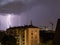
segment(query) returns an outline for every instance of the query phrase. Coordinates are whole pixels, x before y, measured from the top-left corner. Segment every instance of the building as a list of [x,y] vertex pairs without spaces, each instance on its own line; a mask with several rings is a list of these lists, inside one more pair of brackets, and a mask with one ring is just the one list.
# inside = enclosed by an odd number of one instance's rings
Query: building
[[60,34],[59,36],[60,32],[60,19],[58,19],[55,32],[55,36],[53,41],[53,45],[60,45]]
[[12,27],[8,28],[6,32],[7,32],[8,35],[11,35],[15,37],[17,45],[39,45],[40,43],[39,32],[40,28],[30,25],[26,25],[24,26]]

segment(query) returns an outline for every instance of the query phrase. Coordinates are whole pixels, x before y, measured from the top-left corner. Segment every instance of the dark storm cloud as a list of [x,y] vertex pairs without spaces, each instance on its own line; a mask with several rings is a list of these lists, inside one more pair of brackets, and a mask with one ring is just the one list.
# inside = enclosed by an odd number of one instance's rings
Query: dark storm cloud
[[[14,14],[18,13],[17,14],[22,12],[26,12],[24,11],[28,10],[37,5],[41,6],[42,4],[42,6],[46,6],[47,7],[48,5],[48,8],[53,6],[54,1],[52,0],[44,0],[46,1],[42,0],[2,0],[0,4],[0,13],[16,13]],[[44,7],[42,7],[42,8],[43,8]]]
[[5,5],[0,7],[0,13],[19,13],[21,10],[21,13],[24,9],[25,7],[26,9],[25,5],[20,2],[12,2],[14,3],[9,3]]
[[[54,26],[55,26],[57,18],[60,18],[60,0],[2,0],[0,1],[0,19],[4,25],[3,26],[6,26],[5,28],[7,27],[7,24],[9,24],[7,23],[8,21],[5,21],[7,17],[8,18],[8,14],[7,13],[12,13],[12,14],[9,14],[9,15],[12,15],[13,14],[13,16],[11,16],[11,20],[13,20],[10,22],[11,23],[11,26],[17,26],[17,25],[22,24],[23,25],[23,24],[26,24],[27,22],[30,22],[31,19],[33,21],[33,25],[39,26],[40,27],[40,25],[47,25],[47,26],[50,26],[49,22],[51,21],[52,22],[54,23]],[[0,27],[2,27],[2,29],[4,29],[1,25]],[[5,15],[4,13],[6,13]],[[3,23],[6,22],[6,23]],[[16,15],[16,14],[18,14]],[[19,21],[21,21],[19,22]],[[14,13],[14,14],[13,13]],[[2,17],[1,17],[2,16]],[[6,16],[6,17],[5,16]],[[19,17],[20,16],[20,17]],[[18,20],[18,21],[17,21]],[[25,22],[26,22],[26,23]],[[29,23],[28,23],[29,24]],[[9,26],[9,25],[8,25]]]
[[15,1],[9,1],[11,2],[7,1],[3,2],[5,1],[3,0],[0,5],[0,13],[20,13],[30,9],[32,6],[36,4],[37,0],[27,0],[23,1],[25,0],[21,1],[23,0],[17,1],[19,0]]

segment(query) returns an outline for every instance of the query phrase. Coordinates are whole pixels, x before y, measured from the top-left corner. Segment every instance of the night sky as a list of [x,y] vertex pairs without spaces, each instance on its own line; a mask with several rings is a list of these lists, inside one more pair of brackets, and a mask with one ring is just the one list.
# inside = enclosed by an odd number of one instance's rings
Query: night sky
[[20,26],[28,24],[29,26],[31,19],[33,23],[33,25],[40,27],[44,26],[48,26],[48,29],[51,29],[51,24],[50,23],[51,21],[54,25],[54,30],[57,22],[57,19],[60,18],[60,0],[0,0],[0,29],[2,30],[6,30],[4,29],[9,28],[9,26],[13,27],[14,26]]

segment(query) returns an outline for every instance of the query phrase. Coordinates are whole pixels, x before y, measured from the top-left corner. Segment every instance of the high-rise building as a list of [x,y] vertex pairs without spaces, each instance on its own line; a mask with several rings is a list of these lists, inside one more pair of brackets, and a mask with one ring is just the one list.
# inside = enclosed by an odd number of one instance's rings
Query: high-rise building
[[30,25],[26,25],[24,26],[16,27],[12,27],[8,28],[6,32],[7,32],[8,35],[11,35],[15,37],[17,45],[39,45],[40,43],[39,32],[40,28]]

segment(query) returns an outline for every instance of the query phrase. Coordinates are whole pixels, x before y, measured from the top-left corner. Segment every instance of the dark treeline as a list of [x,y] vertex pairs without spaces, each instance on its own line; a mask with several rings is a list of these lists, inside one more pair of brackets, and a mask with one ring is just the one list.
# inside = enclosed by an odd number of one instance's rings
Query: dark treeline
[[54,32],[50,32],[45,30],[41,30],[40,33],[40,37],[41,41],[45,43],[46,42],[50,40],[53,40],[54,38]]
[[0,32],[0,41],[2,44],[3,45],[16,45],[16,40],[13,36],[9,35],[7,35],[3,32]]

